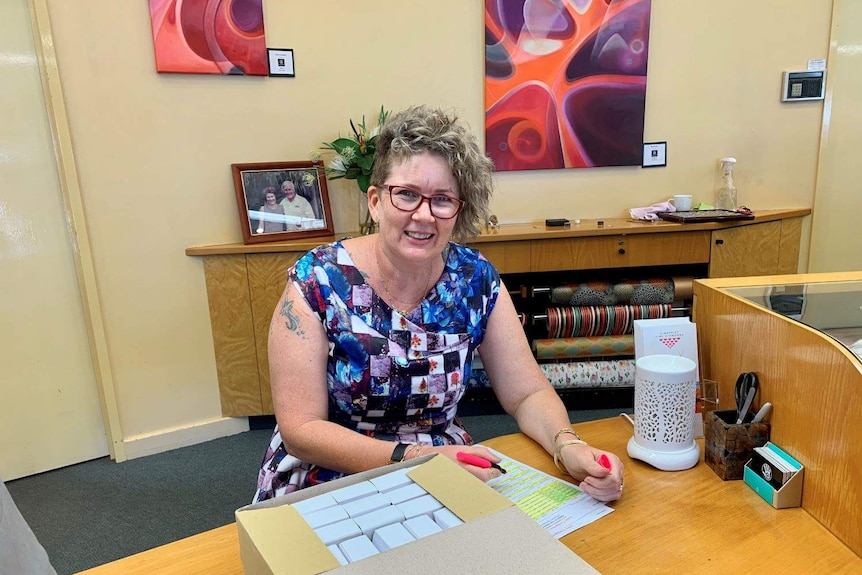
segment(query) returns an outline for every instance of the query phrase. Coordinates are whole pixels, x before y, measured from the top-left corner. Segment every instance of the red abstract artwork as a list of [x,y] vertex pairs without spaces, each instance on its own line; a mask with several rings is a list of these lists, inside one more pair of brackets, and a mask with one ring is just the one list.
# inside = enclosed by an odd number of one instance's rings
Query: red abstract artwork
[[267,76],[269,70],[264,31],[262,0],[149,0],[157,70],[163,72],[209,74]]
[[493,160],[497,171],[641,165],[643,137],[651,0],[485,0],[486,49],[485,72],[486,151]]

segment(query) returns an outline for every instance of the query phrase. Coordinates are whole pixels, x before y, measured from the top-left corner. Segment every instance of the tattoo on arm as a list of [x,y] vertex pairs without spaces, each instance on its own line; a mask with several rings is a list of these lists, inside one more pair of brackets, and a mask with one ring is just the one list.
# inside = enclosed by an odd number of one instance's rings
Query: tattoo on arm
[[285,320],[285,327],[290,331],[294,331],[299,336],[305,336],[304,331],[300,326],[299,319],[293,310],[293,302],[286,300],[284,300],[281,307],[280,314]]

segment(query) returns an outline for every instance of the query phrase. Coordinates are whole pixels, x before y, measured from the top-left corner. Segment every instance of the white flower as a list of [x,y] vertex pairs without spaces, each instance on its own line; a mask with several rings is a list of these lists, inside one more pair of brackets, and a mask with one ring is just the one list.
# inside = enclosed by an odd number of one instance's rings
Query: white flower
[[334,173],[343,175],[347,170],[344,160],[340,155],[336,155],[328,164],[328,169]]
[[310,159],[315,162],[320,160],[321,156],[320,152],[316,150],[312,150],[309,154]]
[[340,156],[343,158],[343,161],[348,163],[356,157],[355,150],[349,147],[345,147],[341,152]]
[[303,183],[307,186],[311,187],[315,183],[316,179],[315,175],[311,172],[305,172],[302,177]]

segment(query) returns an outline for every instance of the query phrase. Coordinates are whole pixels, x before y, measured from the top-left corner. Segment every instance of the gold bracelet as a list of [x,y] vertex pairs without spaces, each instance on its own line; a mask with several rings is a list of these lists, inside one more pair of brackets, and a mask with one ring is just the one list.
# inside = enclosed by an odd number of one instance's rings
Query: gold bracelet
[[573,435],[576,439],[580,439],[579,435],[570,427],[568,427],[559,430],[554,436],[553,441],[555,445],[561,434],[569,434]]
[[564,447],[575,444],[587,445],[587,443],[582,440],[578,439],[568,440],[562,443],[556,447],[553,457],[554,463],[558,470],[564,473],[568,474],[568,472],[565,468],[560,465],[561,456],[561,452]]
[[406,450],[404,459],[411,459],[420,457],[422,450],[423,446],[420,444],[412,444]]

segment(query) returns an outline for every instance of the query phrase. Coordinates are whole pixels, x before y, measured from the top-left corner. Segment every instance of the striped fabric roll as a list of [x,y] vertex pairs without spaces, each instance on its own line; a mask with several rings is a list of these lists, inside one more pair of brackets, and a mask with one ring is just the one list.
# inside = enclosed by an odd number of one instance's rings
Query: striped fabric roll
[[547,339],[537,339],[533,341],[533,346],[537,359],[562,359],[601,356],[611,356],[634,355],[634,340],[633,335],[616,335],[614,336],[582,337]]
[[554,388],[561,389],[569,388],[616,387],[634,387],[635,375],[635,361],[631,359],[625,360],[591,361],[540,364],[541,369]]
[[654,305],[600,306],[553,308],[547,308],[548,338],[562,338],[624,335],[633,333],[633,321],[639,319],[670,318],[672,305],[668,304]]

